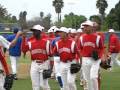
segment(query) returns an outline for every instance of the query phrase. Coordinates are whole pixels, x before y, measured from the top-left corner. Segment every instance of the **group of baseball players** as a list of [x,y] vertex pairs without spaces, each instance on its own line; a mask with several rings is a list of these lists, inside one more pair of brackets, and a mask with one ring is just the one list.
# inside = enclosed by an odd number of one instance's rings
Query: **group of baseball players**
[[[55,78],[58,82],[60,89],[61,90],[77,90],[76,84],[75,82],[77,73],[71,73],[71,69],[70,69],[72,64],[79,64],[81,65],[80,74],[80,85],[84,86],[83,87],[83,90],[100,90],[100,64],[103,63],[103,64],[109,59],[107,58],[111,58],[111,68],[108,69],[112,70],[113,63],[115,63],[120,66],[120,61],[115,58],[118,54],[120,50],[120,44],[118,36],[116,35],[114,30],[113,29],[109,29],[110,36],[109,37],[108,52],[104,43],[105,37],[103,33],[97,32],[99,25],[95,22],[88,20],[84,22],[83,22],[78,30],[70,28],[62,27],[59,28],[55,26],[53,26],[49,29],[47,35],[44,31],[44,27],[40,25],[35,25],[29,30],[32,32],[32,36],[28,38],[27,36],[26,38],[26,32],[22,31],[17,31],[14,36],[8,37],[7,40],[2,36],[0,36],[0,47],[1,45],[0,54],[0,90],[5,90],[4,87],[4,77],[3,72],[5,71],[6,75],[10,74],[6,61],[2,52],[2,47],[3,47],[9,50],[13,54],[10,54],[11,64],[12,70],[14,77],[15,80],[17,80],[17,73],[16,60],[20,55],[22,53],[17,52],[13,53],[16,49],[20,47],[22,52],[25,54],[28,50],[30,53],[31,59],[30,78],[31,76],[32,86],[33,90],[40,90],[41,87],[44,90],[51,90],[50,86],[48,82],[49,78],[44,78],[43,74],[44,70],[52,70],[51,77],[51,78]],[[17,58],[15,57],[17,53],[18,53]],[[17,46],[16,48],[16,44],[18,44]],[[11,49],[14,49],[13,51]]]

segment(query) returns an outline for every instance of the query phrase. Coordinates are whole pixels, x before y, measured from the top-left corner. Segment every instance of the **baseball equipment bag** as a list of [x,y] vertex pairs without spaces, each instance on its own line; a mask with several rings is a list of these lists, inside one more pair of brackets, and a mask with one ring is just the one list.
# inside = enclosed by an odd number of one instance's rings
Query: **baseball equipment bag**
[[51,77],[52,70],[50,69],[46,70],[43,70],[43,79],[46,79]]
[[14,79],[14,75],[12,74],[10,74],[6,76],[5,79],[4,87],[6,90],[10,90],[12,87]]
[[97,51],[95,49],[92,53],[92,57],[96,62],[99,58],[99,56]]
[[101,68],[108,70],[106,69],[111,68],[110,61],[111,63],[111,58],[107,58],[109,59],[104,62],[101,62],[100,64]]
[[80,68],[81,68],[81,64],[77,63],[73,63],[75,64],[71,64],[70,70],[71,74],[73,74],[79,72]]

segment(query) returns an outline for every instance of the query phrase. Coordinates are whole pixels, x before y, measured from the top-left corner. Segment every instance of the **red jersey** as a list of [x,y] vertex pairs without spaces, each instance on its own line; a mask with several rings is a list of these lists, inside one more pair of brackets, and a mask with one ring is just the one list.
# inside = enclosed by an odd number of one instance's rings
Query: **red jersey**
[[35,38],[27,42],[24,37],[23,40],[24,42],[22,44],[22,48],[24,49],[24,53],[25,52],[29,50],[31,54],[31,60],[47,60],[49,55],[50,55],[50,42],[48,40],[41,38],[43,39],[37,40]]
[[118,53],[119,51],[119,39],[117,35],[115,34],[111,34],[109,38],[109,49],[108,47],[109,50],[108,51],[112,53]]
[[51,41],[55,39],[55,37],[54,33],[50,33],[48,36],[48,39]]
[[99,57],[101,57],[103,53],[104,47],[103,41],[99,35],[93,33],[91,34],[85,34],[81,35],[80,40],[80,44],[79,45],[81,46],[79,46],[81,54],[82,54],[82,57],[91,57],[93,50],[94,50],[98,51]]
[[45,32],[41,32],[41,37],[45,39],[49,37],[48,36]]
[[56,45],[54,49],[54,53],[59,53],[60,59],[61,61],[66,62],[69,60],[69,61],[73,61],[71,60],[75,59],[75,55],[76,55],[78,49],[77,49],[75,41],[71,39],[67,38],[65,39],[67,40],[60,39],[57,43],[56,41]]

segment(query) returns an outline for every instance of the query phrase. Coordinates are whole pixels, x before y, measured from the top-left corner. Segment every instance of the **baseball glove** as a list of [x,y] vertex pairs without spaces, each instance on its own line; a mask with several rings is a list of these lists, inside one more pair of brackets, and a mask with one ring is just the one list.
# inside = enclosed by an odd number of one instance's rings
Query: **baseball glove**
[[5,79],[4,87],[6,90],[10,90],[12,87],[14,79],[14,75],[12,74],[10,74],[6,76]]
[[46,79],[51,77],[52,70],[50,69],[46,70],[43,70],[43,79]]
[[75,63],[76,64],[71,64],[70,70],[71,74],[73,74],[79,72],[80,68],[81,68],[81,64]]
[[101,65],[101,68],[108,70],[106,69],[111,68],[110,61],[111,63],[111,58],[107,58],[109,59],[104,62],[101,62],[100,67]]
[[94,60],[97,61],[99,58],[98,52],[95,50],[93,50],[92,55],[91,55]]

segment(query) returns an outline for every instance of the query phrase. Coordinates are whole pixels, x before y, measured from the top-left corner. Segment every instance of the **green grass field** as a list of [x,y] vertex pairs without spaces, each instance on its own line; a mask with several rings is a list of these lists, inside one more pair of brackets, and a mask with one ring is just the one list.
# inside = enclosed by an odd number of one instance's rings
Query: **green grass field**
[[[20,63],[19,68],[19,76],[18,74],[19,80],[16,80],[14,83],[12,90],[32,90],[30,77],[29,76],[30,60],[29,58],[29,60],[26,58],[27,59],[21,58],[20,62],[18,63]],[[110,72],[105,70],[101,70],[102,79],[101,84],[101,90],[120,90],[120,67],[115,67],[113,71]],[[49,80],[49,81],[51,88],[51,90],[59,90],[59,88],[57,83],[58,82],[52,79]],[[83,90],[83,89],[79,84],[79,76],[76,82],[77,86],[78,89],[76,90]]]

